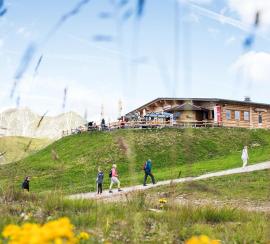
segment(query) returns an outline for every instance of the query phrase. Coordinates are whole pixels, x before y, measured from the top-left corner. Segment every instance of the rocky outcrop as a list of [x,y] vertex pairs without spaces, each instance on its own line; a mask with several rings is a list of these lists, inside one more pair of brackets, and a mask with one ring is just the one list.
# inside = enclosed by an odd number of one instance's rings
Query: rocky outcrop
[[45,116],[41,123],[39,127],[38,126],[41,116],[33,112],[27,108],[18,108],[14,109],[10,109],[3,111],[0,115],[0,122],[1,134],[7,136],[20,136],[38,138],[45,138],[56,139],[62,136],[62,130],[70,130],[78,127],[85,124],[87,122],[81,116],[74,112],[70,112],[64,113],[54,117],[50,116]]

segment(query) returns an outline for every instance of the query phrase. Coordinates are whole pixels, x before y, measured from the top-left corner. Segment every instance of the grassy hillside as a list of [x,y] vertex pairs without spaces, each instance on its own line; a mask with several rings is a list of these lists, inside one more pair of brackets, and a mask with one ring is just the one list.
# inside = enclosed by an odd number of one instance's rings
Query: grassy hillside
[[52,142],[52,140],[46,139],[32,139],[32,141],[28,149],[26,150],[25,150],[30,142],[31,138],[23,137],[11,136],[9,137],[0,137],[0,153],[2,153],[6,152],[3,157],[0,158],[0,164],[3,164],[13,162],[20,160],[25,157],[38,151],[48,145]]
[[0,167],[0,184],[19,185],[26,174],[32,176],[31,189],[36,192],[52,190],[61,190],[66,193],[72,193],[90,191],[94,191],[97,167],[101,166],[105,173],[105,188],[109,183],[108,172],[113,163],[117,163],[122,185],[142,183],[143,175],[141,168],[146,159],[151,158],[153,162],[153,172],[158,180],[195,175],[207,172],[241,166],[241,149],[246,143],[250,148],[250,158],[252,163],[270,159],[270,131],[260,130],[213,128],[203,129],[167,129],[145,130],[121,130],[110,132],[104,132],[88,133],[66,137],[52,144],[38,152],[18,162]]
[[[91,233],[91,239],[88,243],[102,243],[104,239],[111,243],[182,243],[194,235],[205,234],[212,238],[219,239],[225,244],[238,243],[268,243],[270,239],[269,225],[270,221],[270,213],[249,212],[232,207],[211,205],[211,193],[213,189],[222,192],[222,196],[217,193],[216,197],[227,197],[238,200],[247,196],[251,195],[250,201],[263,200],[268,200],[255,192],[263,188],[263,194],[267,193],[269,171],[247,173],[243,175],[235,175],[199,181],[195,184],[202,184],[200,190],[193,185],[187,184],[178,184],[174,190],[174,195],[170,194],[171,188],[167,189],[160,187],[140,193],[134,193],[121,202],[98,202],[90,200],[69,200],[63,197],[59,192],[47,194],[26,194],[13,188],[9,188],[4,191],[0,191],[0,232],[8,223],[19,224],[27,222],[43,223],[49,220],[65,216],[69,217],[78,230],[84,230]],[[197,199],[207,193],[209,200],[209,205],[199,207],[179,204],[175,201],[175,195],[184,193],[195,194]],[[159,194],[164,190],[169,193],[166,197],[167,202],[160,211]],[[212,187],[209,191],[201,190]],[[241,182],[245,184],[237,184],[233,182]],[[228,186],[225,182],[229,182]]]

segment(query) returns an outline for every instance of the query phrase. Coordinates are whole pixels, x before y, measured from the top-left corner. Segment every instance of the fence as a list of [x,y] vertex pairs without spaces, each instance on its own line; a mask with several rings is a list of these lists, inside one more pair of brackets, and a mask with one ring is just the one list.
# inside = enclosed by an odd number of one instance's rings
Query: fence
[[117,122],[109,123],[108,126],[104,126],[86,127],[86,126],[74,129],[68,130],[63,130],[62,133],[62,137],[74,134],[79,134],[83,132],[100,131],[109,131],[119,129],[145,129],[150,128],[148,129],[155,128],[191,128],[212,127],[218,127],[222,126],[222,124],[206,121],[189,121],[177,122],[171,123],[171,121],[162,122],[156,121],[132,121],[128,122]]

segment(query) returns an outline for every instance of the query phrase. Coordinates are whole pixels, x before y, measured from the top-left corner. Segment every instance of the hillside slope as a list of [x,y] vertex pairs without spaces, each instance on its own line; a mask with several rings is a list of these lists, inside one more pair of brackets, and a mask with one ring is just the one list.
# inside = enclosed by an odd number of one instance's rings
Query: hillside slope
[[105,188],[109,183],[108,171],[113,163],[117,163],[121,181],[123,185],[139,184],[143,178],[142,165],[146,159],[151,158],[153,162],[153,172],[158,180],[162,180],[186,176],[194,176],[203,173],[236,167],[241,165],[240,155],[243,145],[249,145],[251,162],[258,162],[270,159],[270,131],[258,130],[215,128],[207,128],[203,129],[168,129],[146,130],[121,130],[110,132],[102,132],[88,133],[66,137],[53,143],[44,149],[18,162],[0,167],[0,184],[19,184],[26,174],[32,176],[31,186],[33,191],[62,190],[67,193],[94,191],[97,167],[101,165],[105,174]]
[[[5,164],[17,161],[22,159],[31,154],[35,153],[51,143],[52,141],[48,139],[33,139],[25,137],[21,137],[11,136],[9,137],[0,137],[0,156],[0,164]],[[29,146],[29,144],[31,140],[31,144]]]

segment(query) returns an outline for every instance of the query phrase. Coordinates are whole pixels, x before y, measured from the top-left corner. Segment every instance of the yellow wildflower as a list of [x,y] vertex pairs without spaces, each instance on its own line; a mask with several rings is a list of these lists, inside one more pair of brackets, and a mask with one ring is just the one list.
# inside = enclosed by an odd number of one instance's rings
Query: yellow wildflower
[[159,204],[160,203],[164,204],[167,203],[167,199],[165,198],[160,198],[159,200]]
[[20,227],[16,225],[11,224],[7,226],[4,229],[2,234],[4,238],[8,238],[13,236],[17,234],[20,230]]
[[[10,225],[6,226],[2,234],[5,239],[8,239],[8,244],[52,244],[50,243],[61,244],[63,243],[68,244],[75,244],[79,242],[75,235],[73,231],[73,226],[70,222],[68,218],[60,218],[60,219],[48,222],[42,226],[38,225],[39,224],[26,223],[21,226],[14,225]],[[83,237],[86,238],[86,236],[84,233]]]
[[54,244],[63,244],[64,243],[61,238],[57,238],[54,240]]
[[86,232],[80,232],[78,236],[78,239],[83,240],[88,240],[90,237],[88,233]]
[[218,240],[211,240],[208,236],[204,235],[202,235],[198,237],[196,236],[191,237],[190,239],[185,242],[185,244],[220,244],[222,243]]

